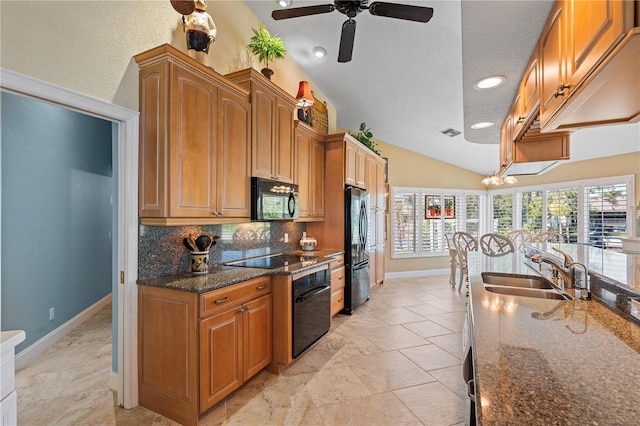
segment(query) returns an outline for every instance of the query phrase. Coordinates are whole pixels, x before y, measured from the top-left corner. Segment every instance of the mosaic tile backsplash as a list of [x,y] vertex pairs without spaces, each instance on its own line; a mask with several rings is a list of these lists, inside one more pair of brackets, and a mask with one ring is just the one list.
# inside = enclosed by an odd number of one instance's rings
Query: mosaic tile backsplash
[[[183,241],[190,233],[196,236],[204,232],[220,237],[210,249],[210,265],[218,264],[250,257],[286,252],[300,249],[299,242],[306,228],[306,224],[293,222],[254,222],[250,223],[200,226],[149,226],[139,225],[139,255],[138,278],[143,279],[186,272],[190,271],[190,254],[188,249],[184,246]],[[284,243],[284,233],[288,233],[289,243]]]

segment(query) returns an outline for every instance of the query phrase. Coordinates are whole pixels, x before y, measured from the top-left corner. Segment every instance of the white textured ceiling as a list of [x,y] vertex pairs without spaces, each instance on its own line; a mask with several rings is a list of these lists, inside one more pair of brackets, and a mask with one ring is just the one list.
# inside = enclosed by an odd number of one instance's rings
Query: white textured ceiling
[[[337,11],[318,15],[276,21],[271,18],[271,12],[279,7],[275,0],[245,1],[271,33],[282,38],[290,55],[337,108],[337,127],[356,130],[364,120],[371,129],[375,138],[484,175],[498,169],[500,127],[553,2],[549,0],[484,1],[478,0],[419,1],[401,0],[396,2],[434,8],[433,18],[426,24],[370,15],[366,9],[356,17],[357,26],[352,61],[347,63],[337,63],[337,54],[342,23],[348,18]],[[586,159],[603,155],[600,142],[589,135],[603,136],[600,132],[580,131],[583,142],[577,147],[572,143],[573,158]],[[605,156],[639,149],[626,135],[638,136],[638,125],[626,125],[616,143],[605,148]],[[471,87],[478,79],[496,74],[508,77],[504,85],[491,91],[478,92]],[[291,7],[333,3],[331,1],[291,0]],[[479,121],[494,121],[495,127],[482,130],[470,130],[470,125]],[[323,46],[329,54],[323,59],[314,58],[310,50],[315,46]],[[452,138],[439,132],[449,128],[463,131],[461,135]]]

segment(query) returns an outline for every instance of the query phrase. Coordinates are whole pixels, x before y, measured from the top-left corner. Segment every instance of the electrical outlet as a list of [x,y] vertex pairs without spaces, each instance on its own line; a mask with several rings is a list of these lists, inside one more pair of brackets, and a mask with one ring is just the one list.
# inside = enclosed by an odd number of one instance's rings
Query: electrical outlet
[[54,307],[51,307],[49,310],[49,319],[50,321],[54,319],[55,318],[55,314]]
[[288,243],[289,239],[288,237],[288,233],[284,233],[284,243]]

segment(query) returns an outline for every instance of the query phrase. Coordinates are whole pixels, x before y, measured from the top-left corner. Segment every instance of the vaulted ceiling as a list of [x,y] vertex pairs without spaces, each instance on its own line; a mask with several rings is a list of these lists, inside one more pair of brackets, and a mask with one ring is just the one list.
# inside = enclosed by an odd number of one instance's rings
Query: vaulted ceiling
[[[348,18],[336,10],[329,13],[275,21],[271,17],[271,11],[281,8],[275,0],[247,1],[249,6],[270,31],[283,39],[288,52],[337,109],[337,127],[356,130],[363,121],[371,128],[375,138],[481,174],[486,174],[498,169],[500,128],[552,4],[552,0],[483,1],[470,0],[420,1],[402,0],[396,3],[433,7],[433,18],[427,24],[372,15],[366,9],[355,17],[357,24],[352,61],[344,63],[337,62],[342,23]],[[589,131],[580,131],[576,135],[588,140],[572,147],[573,158],[584,159],[636,150],[627,140],[603,148]],[[479,91],[473,88],[474,82],[492,75],[506,76],[506,82],[495,90]],[[329,4],[333,1],[292,0],[290,7]],[[475,131],[469,127],[478,121],[493,121],[495,126]],[[328,55],[320,60],[310,52],[314,46],[323,46]],[[452,128],[462,133],[452,138],[440,132]]]

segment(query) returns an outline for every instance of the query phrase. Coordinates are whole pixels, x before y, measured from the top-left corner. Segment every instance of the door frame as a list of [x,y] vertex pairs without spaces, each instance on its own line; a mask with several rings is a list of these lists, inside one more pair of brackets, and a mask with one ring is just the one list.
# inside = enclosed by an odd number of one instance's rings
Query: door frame
[[117,130],[118,227],[117,268],[119,277],[115,277],[120,283],[116,296],[117,302],[118,334],[118,370],[117,377],[118,385],[117,394],[118,404],[128,409],[138,405],[137,358],[137,293],[138,261],[138,211],[137,207],[138,187],[137,183],[138,173],[139,113],[135,111],[6,69],[0,67],[0,89],[7,92],[25,96],[119,124]]

